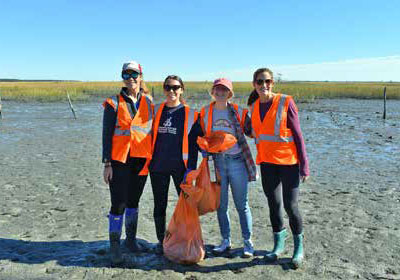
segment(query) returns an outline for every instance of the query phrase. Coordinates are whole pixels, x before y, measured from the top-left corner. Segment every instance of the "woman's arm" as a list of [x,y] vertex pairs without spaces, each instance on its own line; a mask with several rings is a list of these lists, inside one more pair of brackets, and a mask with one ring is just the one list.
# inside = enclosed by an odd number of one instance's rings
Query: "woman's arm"
[[251,119],[248,114],[249,113],[246,113],[245,118],[243,130],[244,130],[244,134],[249,137],[253,137],[252,132],[252,128]]
[[292,98],[289,102],[287,121],[287,126],[292,132],[297,151],[300,164],[300,176],[305,177],[309,176],[310,173],[305,144],[304,141],[301,130],[300,125],[297,108]]
[[204,134],[201,128],[200,123],[200,119],[198,118],[197,120],[192,127],[192,128],[189,133],[188,138],[189,150],[188,169],[195,170],[197,167],[198,153],[200,149],[197,143],[197,139],[200,135],[200,137],[204,136]]
[[111,161],[112,139],[114,133],[116,118],[116,113],[114,109],[110,104],[106,103],[104,110],[103,119],[102,143],[102,162],[107,162]]

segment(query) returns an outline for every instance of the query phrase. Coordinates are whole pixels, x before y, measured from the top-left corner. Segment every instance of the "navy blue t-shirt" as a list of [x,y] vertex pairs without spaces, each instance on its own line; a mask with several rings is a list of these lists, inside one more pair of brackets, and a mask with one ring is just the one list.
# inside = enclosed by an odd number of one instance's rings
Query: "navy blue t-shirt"
[[[184,130],[185,114],[184,106],[181,104],[176,107],[170,107],[164,106],[160,119],[157,135],[157,137],[151,162],[149,168],[150,172],[156,172],[169,173],[173,171],[180,171],[186,169],[182,157],[182,146]],[[188,139],[189,151],[188,168],[192,169],[196,169],[198,154],[198,146],[196,142],[198,136],[202,136],[202,129],[197,121],[189,132]]]
[[164,106],[160,119],[154,151],[151,163],[148,169],[153,172],[170,172],[173,170],[180,170],[185,169],[182,157],[182,148],[185,114],[184,106],[181,104],[176,107],[170,107]]

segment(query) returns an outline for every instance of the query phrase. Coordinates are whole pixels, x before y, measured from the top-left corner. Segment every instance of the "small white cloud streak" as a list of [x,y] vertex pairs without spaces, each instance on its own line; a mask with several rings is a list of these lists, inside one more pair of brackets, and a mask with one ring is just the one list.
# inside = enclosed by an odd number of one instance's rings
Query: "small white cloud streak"
[[[188,75],[188,80],[212,80],[218,77],[227,77],[235,81],[250,81],[255,70],[260,67],[268,67],[275,73],[281,73],[283,80],[335,81],[400,81],[400,54],[394,56],[367,58],[342,60],[333,62],[326,62],[310,64],[276,65],[259,65],[252,67],[248,67],[241,69],[229,70],[211,73],[202,73],[194,75]],[[190,79],[192,77],[195,79]]]

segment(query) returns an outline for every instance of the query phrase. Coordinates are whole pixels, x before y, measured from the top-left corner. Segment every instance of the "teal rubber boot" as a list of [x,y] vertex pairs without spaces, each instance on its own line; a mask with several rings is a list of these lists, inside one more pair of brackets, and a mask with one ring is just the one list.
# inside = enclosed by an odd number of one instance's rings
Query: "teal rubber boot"
[[303,242],[303,238],[304,238],[303,234],[299,234],[297,235],[293,235],[294,245],[294,251],[292,259],[292,263],[295,269],[299,268],[301,265],[304,257]]
[[268,261],[276,261],[279,255],[282,254],[285,248],[285,240],[287,235],[287,231],[288,230],[284,229],[279,232],[275,232],[273,233],[274,237],[274,246],[273,250],[265,255],[265,259]]

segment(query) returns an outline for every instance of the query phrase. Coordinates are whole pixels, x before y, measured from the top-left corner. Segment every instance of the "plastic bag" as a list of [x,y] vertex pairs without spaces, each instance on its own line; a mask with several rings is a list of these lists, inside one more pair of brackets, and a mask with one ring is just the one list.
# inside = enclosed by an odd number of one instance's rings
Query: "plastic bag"
[[182,191],[180,195],[163,242],[164,255],[170,260],[182,264],[194,264],[204,259],[205,253],[205,249],[200,224],[199,216],[197,208],[197,204],[203,194],[204,190],[194,186],[195,178],[199,175],[199,170],[193,170],[187,175],[186,184],[181,184]]
[[[164,254],[169,260],[183,264],[194,264],[204,259],[205,253],[205,249],[200,224],[199,216],[218,209],[220,201],[220,188],[217,183],[211,183],[210,178],[210,173],[208,165],[207,158],[203,158],[199,168],[188,173],[186,178],[186,182],[180,185],[182,190],[172,217],[169,223],[168,228],[163,243]],[[217,131],[206,137],[198,137],[197,141],[201,148],[206,151],[212,153],[217,153],[225,151],[234,146],[237,142],[236,138],[232,135],[222,131]]]
[[[204,189],[203,197],[199,200],[198,205],[199,215],[203,215],[207,213],[212,212],[217,210],[220,204],[220,188],[219,184],[215,182],[211,182],[210,177],[210,171],[207,160],[208,159],[204,158],[198,169],[200,171],[197,177],[196,182],[196,187]],[[233,147],[237,142],[237,140],[235,136],[229,133],[222,131],[213,131],[209,136],[203,137],[198,137],[197,142],[202,150],[204,150],[210,153],[220,153],[225,151]]]
[[199,173],[196,179],[196,187],[202,189],[203,189],[203,194],[201,198],[197,203],[197,207],[199,215],[203,215],[207,213],[216,211],[220,204],[220,186],[216,183],[210,181],[210,170],[209,170],[207,158],[204,158],[201,163],[198,169]]
[[220,153],[225,151],[233,147],[237,142],[237,140],[235,136],[229,133],[222,131],[214,131],[208,136],[202,137],[198,137],[197,142],[201,149],[206,151],[210,153]]

